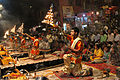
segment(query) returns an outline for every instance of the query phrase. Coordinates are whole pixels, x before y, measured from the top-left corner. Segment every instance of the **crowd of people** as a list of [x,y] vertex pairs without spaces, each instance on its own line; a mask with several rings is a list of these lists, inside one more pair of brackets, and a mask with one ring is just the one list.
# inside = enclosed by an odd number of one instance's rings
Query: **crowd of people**
[[[84,60],[89,60],[93,62],[94,63],[102,62],[106,62],[111,64],[113,65],[120,66],[120,52],[119,54],[120,50],[119,48],[120,46],[120,35],[117,29],[114,29],[113,31],[109,29],[105,31],[106,30],[104,30],[100,32],[95,32],[95,34],[91,34],[90,36],[83,36],[84,46],[85,46],[83,52],[84,56]],[[92,57],[91,55],[92,53]]]
[[[93,32],[92,32],[89,34],[82,34],[82,32],[79,36],[82,40],[83,44],[84,42],[84,47],[82,52],[83,56],[83,61],[91,61],[93,63],[100,63],[105,62],[113,65],[120,66],[120,52],[119,54],[120,50],[120,35],[118,29],[104,29],[104,30]],[[58,54],[58,51],[60,51],[63,53],[61,54],[66,53],[68,53],[69,52],[67,48],[65,47],[70,46],[70,42],[66,39],[68,38],[64,38],[62,41],[61,39],[53,41],[52,46],[53,47],[54,47],[53,53],[55,51],[56,54],[56,50]]]
[[[119,66],[120,64],[120,36],[119,31],[116,29],[107,29],[109,28],[99,31],[93,32],[92,32],[89,34],[82,34],[82,33],[79,35],[77,35],[81,38],[84,45],[83,52],[82,50],[83,57],[82,55],[83,61],[91,61],[93,63],[99,63],[104,62],[109,63],[113,65]],[[46,49],[49,48],[51,48],[51,51],[54,53],[58,53],[59,56],[59,53],[63,55],[64,54],[69,52],[68,48],[66,47],[70,46],[70,41],[68,41],[67,37],[60,36],[51,34],[47,34],[42,36],[43,40],[40,40],[40,45],[38,46],[43,46],[40,48],[44,48],[47,45]],[[70,30],[69,33],[70,35]],[[52,38],[52,42],[51,40]],[[44,44],[45,42],[46,44]]]
[[[80,34],[79,30],[77,27],[73,27],[69,32],[67,35],[64,31],[62,32],[60,31],[52,33],[47,32],[45,33],[40,33],[40,35],[36,37],[33,37],[31,37],[35,35],[33,33],[32,36],[31,36],[25,33],[25,34],[22,35],[25,37],[20,37],[21,44],[21,48],[26,48],[30,45],[33,52],[30,52],[34,54],[33,46],[35,47],[34,49],[36,50],[41,49],[48,50],[46,49],[51,49],[51,51],[49,51],[53,54],[56,54],[64,59],[65,68],[62,70],[66,73],[72,74],[72,75],[76,76],[83,75],[81,76],[87,75],[91,75],[92,69],[91,69],[84,71],[82,70],[81,61],[84,61],[92,63],[106,63],[117,66],[120,66],[120,35],[118,30],[116,29],[105,29],[100,31],[92,32],[89,34]],[[19,40],[16,40],[15,34],[12,38],[10,37],[9,36],[9,41],[13,41],[15,44],[16,47]],[[36,42],[36,41],[38,41],[37,45]],[[29,37],[27,40],[27,36]],[[24,38],[26,41],[23,40]],[[34,38],[33,42],[32,40]],[[39,55],[39,50],[38,53]],[[26,34],[26,38],[25,36]],[[23,43],[21,42],[23,41]],[[87,72],[89,73],[86,73]]]
[[[96,30],[96,32],[92,32],[89,34],[82,34],[82,33],[79,35],[77,35],[81,38],[84,45],[83,51],[82,52],[83,56],[81,57],[83,57],[83,61],[91,61],[93,63],[105,62],[108,63],[119,66],[120,64],[120,35],[118,30],[116,29],[112,30],[114,29],[107,29],[109,28],[99,31]],[[39,46],[39,49],[51,49],[52,54],[53,53],[56,53],[57,50],[57,54],[59,50],[60,55],[62,52],[62,55],[69,52],[68,48],[66,47],[70,46],[70,41],[66,38],[68,37],[66,37],[60,32],[56,32],[57,34],[47,32],[45,33],[41,33],[39,37],[38,35],[39,45],[36,46]],[[32,40],[28,39],[23,35],[22,37],[20,36],[16,36],[14,35],[13,37],[9,37],[9,40],[10,42],[16,44],[13,47],[17,48],[19,42],[20,43],[21,43],[20,47],[23,48],[28,47],[32,45]],[[70,35],[70,30],[69,33]],[[19,38],[19,37],[20,37],[20,41]]]

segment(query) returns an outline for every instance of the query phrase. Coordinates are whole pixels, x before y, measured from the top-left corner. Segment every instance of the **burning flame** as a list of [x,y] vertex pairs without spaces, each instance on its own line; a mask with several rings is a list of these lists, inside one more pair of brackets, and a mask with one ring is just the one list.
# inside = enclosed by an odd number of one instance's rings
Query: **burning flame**
[[4,38],[7,38],[7,35],[9,35],[9,30],[7,30],[4,35]]
[[13,28],[12,28],[10,32],[11,32],[15,33],[16,27],[16,26],[15,24]]
[[23,33],[24,24],[23,22],[19,28],[18,28],[17,32],[22,33]]

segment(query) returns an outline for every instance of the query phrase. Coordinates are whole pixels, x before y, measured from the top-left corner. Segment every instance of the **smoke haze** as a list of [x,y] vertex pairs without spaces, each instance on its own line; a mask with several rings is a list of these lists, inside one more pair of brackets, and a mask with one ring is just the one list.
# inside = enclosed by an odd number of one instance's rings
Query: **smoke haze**
[[3,9],[1,13],[2,17],[0,19],[0,37],[2,37],[4,35],[5,31],[9,29],[9,30],[15,25],[21,24],[20,23],[19,18],[18,18],[15,16],[9,14],[8,11],[4,10]]

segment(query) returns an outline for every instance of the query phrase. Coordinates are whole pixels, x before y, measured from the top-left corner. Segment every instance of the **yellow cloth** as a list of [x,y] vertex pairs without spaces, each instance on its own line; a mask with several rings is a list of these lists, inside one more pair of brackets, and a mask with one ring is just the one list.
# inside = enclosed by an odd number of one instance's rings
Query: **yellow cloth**
[[0,48],[0,51],[7,51],[3,46],[3,49]]
[[3,59],[1,59],[1,61],[3,65],[8,64],[10,63],[8,62],[14,62],[15,63],[14,59],[11,58],[13,57],[5,57],[7,56],[3,57]]
[[0,51],[0,55],[6,55],[6,52],[4,51]]
[[95,58],[92,57],[94,56],[90,56],[91,61],[94,61],[96,59],[102,59],[102,57],[104,54],[104,53],[101,49],[101,48],[97,50],[95,48],[94,52]]

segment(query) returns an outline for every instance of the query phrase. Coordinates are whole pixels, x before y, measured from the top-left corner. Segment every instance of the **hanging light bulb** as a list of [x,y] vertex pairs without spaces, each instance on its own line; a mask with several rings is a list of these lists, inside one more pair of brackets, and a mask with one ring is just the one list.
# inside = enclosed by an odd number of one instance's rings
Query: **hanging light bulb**
[[3,9],[3,5],[1,3],[0,5],[0,10],[2,10]]
[[44,31],[46,31],[46,28],[41,29]]
[[93,10],[92,13],[93,14],[94,14]]
[[97,10],[96,15],[99,15],[99,12]]

